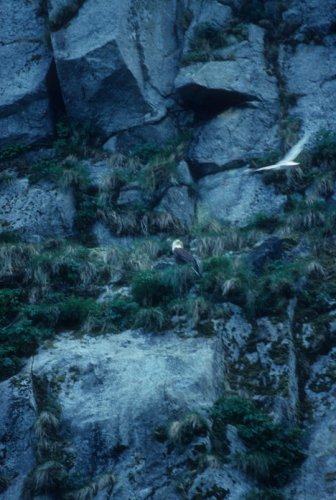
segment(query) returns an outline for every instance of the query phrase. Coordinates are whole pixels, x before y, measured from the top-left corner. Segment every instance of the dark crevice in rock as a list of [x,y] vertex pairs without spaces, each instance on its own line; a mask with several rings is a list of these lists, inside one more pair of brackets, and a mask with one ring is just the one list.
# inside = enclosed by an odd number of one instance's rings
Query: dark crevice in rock
[[202,163],[201,166],[202,168],[200,170],[200,164],[196,161],[189,159],[188,163],[191,174],[195,181],[197,181],[203,177],[208,176],[214,175],[224,171],[230,170],[239,169],[246,166],[246,160],[242,159],[243,160],[233,160],[230,162],[225,163],[225,166],[221,165],[220,166],[215,163],[207,162],[209,163]]
[[56,61],[52,61],[47,76],[47,88],[50,105],[54,123],[62,116],[66,115],[66,109],[63,97],[60,83],[55,62]]
[[256,97],[251,95],[242,93],[235,91],[231,91],[220,89],[210,89],[197,84],[189,84],[179,90],[179,94],[181,97],[185,108],[189,110],[193,110],[196,114],[198,118],[206,119],[215,116],[232,107],[237,107],[242,106],[248,102],[256,99]]

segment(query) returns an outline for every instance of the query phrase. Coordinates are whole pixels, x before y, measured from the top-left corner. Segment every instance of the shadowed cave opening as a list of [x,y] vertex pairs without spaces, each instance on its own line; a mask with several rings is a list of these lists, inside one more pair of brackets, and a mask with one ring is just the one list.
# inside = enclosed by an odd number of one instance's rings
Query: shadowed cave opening
[[197,118],[202,119],[208,119],[215,116],[232,107],[240,107],[244,105],[249,101],[256,100],[255,96],[234,91],[230,91],[221,89],[210,89],[197,84],[189,84],[178,90],[181,97],[185,108],[195,112]]

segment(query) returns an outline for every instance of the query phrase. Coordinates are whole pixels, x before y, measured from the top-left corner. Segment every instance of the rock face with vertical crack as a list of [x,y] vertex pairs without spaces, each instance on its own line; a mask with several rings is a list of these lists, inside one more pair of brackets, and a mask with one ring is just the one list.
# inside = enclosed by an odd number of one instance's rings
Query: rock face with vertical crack
[[45,22],[43,17],[39,15],[39,4],[38,0],[30,2],[13,2],[9,5],[5,0],[0,0],[0,58],[1,62],[0,69],[0,146],[7,143],[29,144],[39,142],[51,136],[53,131],[51,113],[47,85],[47,79],[52,57],[47,41]]
[[57,68],[68,114],[75,119],[90,121],[105,137],[131,128],[159,122],[166,116],[167,110],[166,96],[171,93],[176,72],[179,52],[178,39],[176,32],[176,20],[179,9],[178,2],[165,0],[159,3],[153,0],[149,2],[128,0],[124,2],[105,0],[86,0],[70,22],[52,33],[52,40]]

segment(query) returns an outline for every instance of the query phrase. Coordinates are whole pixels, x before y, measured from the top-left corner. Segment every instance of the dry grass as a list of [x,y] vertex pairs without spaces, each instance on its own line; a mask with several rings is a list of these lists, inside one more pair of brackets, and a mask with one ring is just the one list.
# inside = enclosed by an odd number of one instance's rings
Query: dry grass
[[176,445],[179,445],[188,442],[192,440],[193,436],[198,435],[205,434],[208,430],[208,425],[206,421],[203,417],[196,413],[189,413],[180,420],[173,421],[170,425],[168,429],[168,437],[170,441]]
[[60,463],[55,461],[48,461],[36,467],[31,475],[29,483],[30,489],[35,493],[42,493],[51,491],[55,491],[62,483],[66,477],[66,470],[64,466]]
[[316,261],[313,261],[309,262],[306,268],[306,272],[309,276],[316,277],[324,278],[328,275],[325,269],[321,263],[315,260]]
[[68,500],[93,500],[97,495],[100,491],[106,490],[109,495],[112,493],[113,487],[115,483],[115,477],[111,474],[104,474],[90,484],[85,486],[77,491],[68,493],[65,497]]
[[26,267],[28,263],[34,256],[38,255],[38,250],[34,245],[21,244],[5,244],[0,246],[0,277],[11,276],[22,272]]
[[39,415],[36,421],[35,426],[35,432],[37,439],[40,439],[56,435],[60,423],[58,418],[52,413],[48,411],[42,411]]
[[202,296],[198,296],[198,297],[193,298],[188,301],[187,308],[188,312],[192,319],[192,322],[194,327],[198,325],[201,320],[208,316],[208,315],[210,311],[210,305]]
[[234,277],[227,280],[223,283],[222,288],[223,297],[226,297],[233,293],[239,292],[242,288],[242,284],[240,279],[236,277]]
[[317,191],[319,195],[324,197],[326,198],[330,197],[333,193],[335,188],[335,179],[333,173],[328,173],[317,181],[315,185]]

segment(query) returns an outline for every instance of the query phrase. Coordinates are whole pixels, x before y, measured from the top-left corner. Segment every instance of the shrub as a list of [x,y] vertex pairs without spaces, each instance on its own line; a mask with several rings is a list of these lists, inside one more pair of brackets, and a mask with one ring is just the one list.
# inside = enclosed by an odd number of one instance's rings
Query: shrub
[[8,144],[0,149],[0,162],[3,161],[11,160],[15,158],[23,153],[27,150],[27,146],[25,146],[21,144]]
[[34,184],[43,181],[49,181],[54,183],[59,184],[63,174],[63,168],[59,160],[53,159],[42,159],[31,165],[28,175],[30,182]]
[[2,289],[0,292],[0,323],[10,321],[18,314],[20,306],[20,299],[23,292],[19,289]]
[[[182,65],[217,60],[223,60],[224,58],[221,54],[216,52],[217,50],[248,38],[247,28],[242,24],[238,24],[232,23],[225,28],[216,25],[211,23],[201,23],[194,28],[190,44],[189,51],[184,56],[182,60]],[[230,59],[235,58],[233,54],[225,56],[225,59]]]
[[146,308],[140,308],[135,316],[134,325],[137,328],[143,328],[148,331],[159,331],[163,329],[167,324],[167,319],[166,315],[164,311],[161,307],[150,307]]
[[208,425],[206,421],[202,416],[197,413],[188,413],[179,420],[171,422],[168,428],[168,440],[176,446],[189,444],[195,437],[200,436],[206,436],[209,430]]
[[336,131],[326,130],[321,130],[315,137],[313,145],[308,154],[310,155],[310,163],[318,165],[328,163],[330,167],[335,168],[336,166]]
[[136,274],[131,283],[132,293],[135,300],[141,305],[147,307],[154,307],[170,300],[173,296],[173,289],[166,281],[160,272],[154,271],[144,271]]
[[249,225],[250,228],[254,228],[267,231],[272,232],[277,228],[279,224],[279,220],[278,216],[274,215],[269,215],[261,213],[257,213],[252,219]]
[[98,314],[99,309],[99,305],[94,299],[90,298],[86,299],[73,296],[69,296],[64,301],[59,303],[58,306],[60,314],[58,322],[58,326],[73,327],[77,327],[81,325],[87,318],[91,314],[93,315]]
[[287,482],[291,475],[301,463],[304,457],[301,445],[302,431],[297,428],[287,428],[279,424],[274,424],[269,417],[256,408],[252,402],[238,397],[221,398],[214,406],[212,414],[213,423],[212,432],[214,446],[220,453],[228,454],[229,448],[226,438],[226,426],[230,424],[236,427],[240,438],[247,449],[234,455],[233,459],[237,466],[255,478],[262,484],[273,486],[282,486]]

